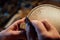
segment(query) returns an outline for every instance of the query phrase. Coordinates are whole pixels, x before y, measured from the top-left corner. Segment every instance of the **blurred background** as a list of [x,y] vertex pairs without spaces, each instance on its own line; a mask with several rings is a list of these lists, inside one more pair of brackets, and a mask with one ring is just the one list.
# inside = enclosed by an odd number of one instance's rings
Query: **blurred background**
[[60,7],[60,0],[0,0],[0,30],[3,30],[3,28],[8,27],[11,23],[24,17],[28,15],[31,10],[35,7],[42,4],[52,4]]

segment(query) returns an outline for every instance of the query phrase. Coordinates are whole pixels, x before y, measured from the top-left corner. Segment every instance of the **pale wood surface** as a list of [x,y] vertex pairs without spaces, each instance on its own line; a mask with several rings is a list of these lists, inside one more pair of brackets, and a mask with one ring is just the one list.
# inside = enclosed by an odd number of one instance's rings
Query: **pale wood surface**
[[32,10],[28,16],[32,21],[32,19],[35,20],[39,20],[39,21],[43,19],[43,20],[46,19],[52,23],[50,24],[53,24],[60,33],[60,7],[48,4],[44,4],[39,6],[38,6],[33,9]]

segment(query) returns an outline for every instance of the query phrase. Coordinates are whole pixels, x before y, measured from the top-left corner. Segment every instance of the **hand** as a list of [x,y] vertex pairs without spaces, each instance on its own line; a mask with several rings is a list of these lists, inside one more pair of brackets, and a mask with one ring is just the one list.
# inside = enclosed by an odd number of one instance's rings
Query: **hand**
[[[6,29],[1,32],[0,33],[1,38],[4,40],[16,40],[20,38],[24,38],[25,36],[26,35],[22,34],[24,31],[20,31],[18,27],[18,23],[19,24],[23,23],[25,18],[22,19],[15,22],[10,26]],[[24,36],[23,37],[23,35],[24,35]]]
[[[44,38],[45,38],[49,40],[49,39],[60,39],[60,36],[58,32],[56,29],[53,25],[49,23],[47,20],[43,20],[43,21],[37,21],[37,20],[34,20],[32,22],[35,27],[37,27],[40,32],[42,34],[42,36],[44,36]],[[48,39],[48,38],[50,38]]]

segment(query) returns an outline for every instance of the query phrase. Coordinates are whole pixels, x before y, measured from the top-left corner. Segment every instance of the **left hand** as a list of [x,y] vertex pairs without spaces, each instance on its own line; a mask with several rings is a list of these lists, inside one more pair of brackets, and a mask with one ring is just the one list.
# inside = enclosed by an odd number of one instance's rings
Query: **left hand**
[[1,32],[0,31],[0,36],[1,36],[3,40],[16,40],[20,38],[25,38],[25,37],[22,33],[25,31],[20,31],[18,27],[18,23],[19,24],[23,23],[25,18],[22,19],[15,22],[10,26],[6,29]]

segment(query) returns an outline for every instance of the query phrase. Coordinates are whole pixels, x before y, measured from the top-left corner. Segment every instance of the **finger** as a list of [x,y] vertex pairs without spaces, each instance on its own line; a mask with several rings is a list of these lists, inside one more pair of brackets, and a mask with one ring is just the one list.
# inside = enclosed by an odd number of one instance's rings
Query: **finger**
[[54,28],[51,23],[48,22],[50,21],[44,20],[42,22],[44,25],[47,31],[48,31]]
[[11,31],[11,35],[18,36],[19,38],[23,38],[21,37],[25,38],[26,36],[26,31]]
[[23,23],[25,19],[25,18],[18,20],[12,24],[12,25],[7,28],[7,29],[11,29],[12,30],[18,28],[18,26],[16,25]]
[[11,31],[11,34],[14,35],[18,35],[24,31]]
[[39,29],[37,30],[40,30],[40,32],[46,32],[46,30],[44,26],[40,21],[34,20],[32,22],[35,27]]
[[18,20],[17,21],[13,23],[13,25],[18,24],[20,24],[24,22],[25,18]]

